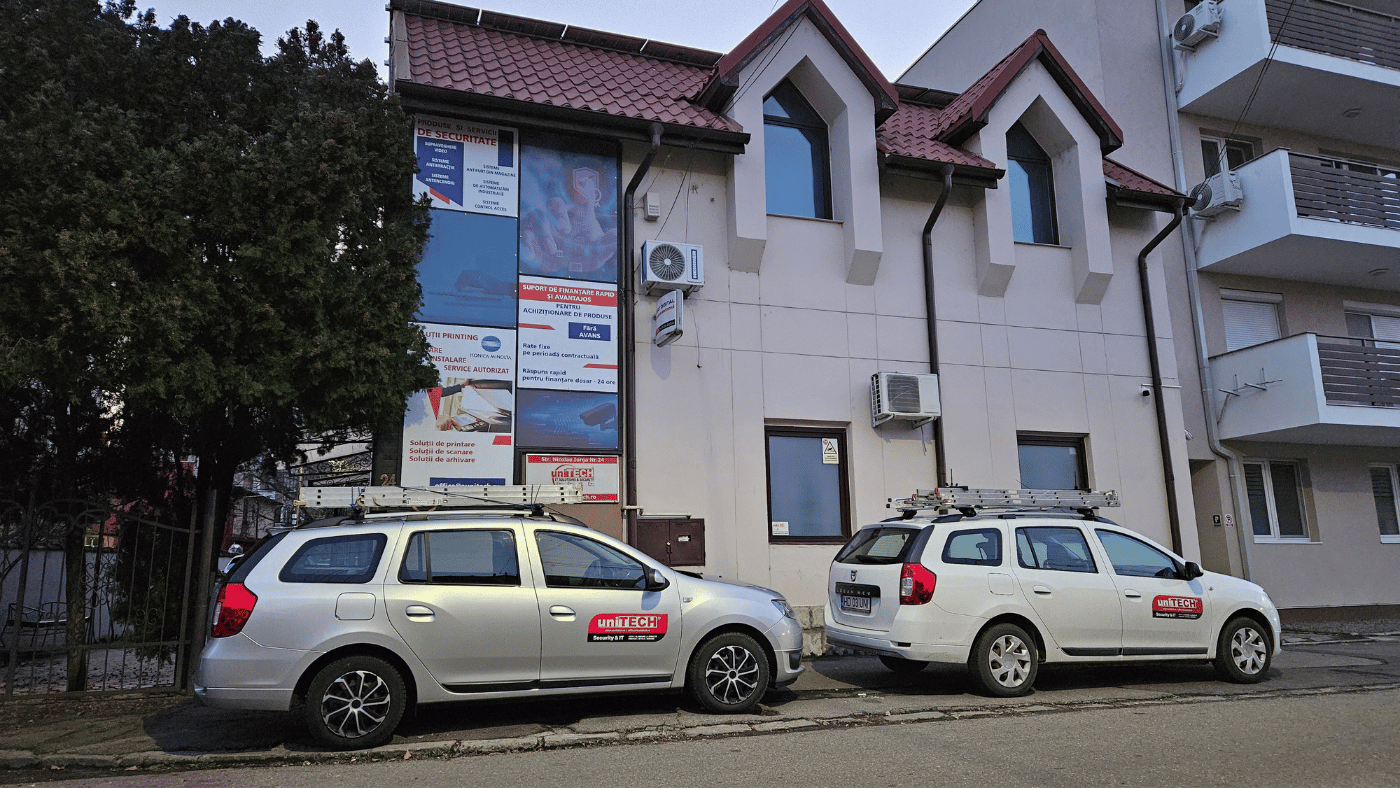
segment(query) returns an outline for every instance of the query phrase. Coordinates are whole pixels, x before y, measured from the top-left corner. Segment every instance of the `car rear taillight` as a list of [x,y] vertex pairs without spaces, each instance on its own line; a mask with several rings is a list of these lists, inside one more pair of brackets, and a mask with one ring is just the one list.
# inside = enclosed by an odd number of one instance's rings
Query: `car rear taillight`
[[239,633],[247,622],[258,598],[241,583],[231,583],[224,586],[219,592],[210,637],[217,638],[228,637]]
[[899,601],[901,605],[919,605],[929,602],[935,590],[936,576],[921,564],[915,563],[907,563],[902,566],[899,590]]

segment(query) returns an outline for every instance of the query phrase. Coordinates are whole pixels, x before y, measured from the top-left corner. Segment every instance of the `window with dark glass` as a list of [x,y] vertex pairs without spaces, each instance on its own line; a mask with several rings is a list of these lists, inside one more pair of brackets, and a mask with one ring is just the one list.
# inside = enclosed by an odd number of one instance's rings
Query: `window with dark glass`
[[1076,527],[1030,527],[1016,529],[1018,563],[1022,568],[1072,572],[1097,573],[1096,564],[1083,533]]
[[849,534],[849,518],[845,437],[842,431],[783,427],[771,427],[766,430],[768,491],[771,541],[841,543]]
[[536,531],[536,541],[547,587],[559,588],[643,589],[645,585],[645,568],[642,564],[614,549],[591,539],[575,535],[555,532]]
[[1201,140],[1204,175],[1208,178],[1219,173],[1223,167],[1233,171],[1255,158],[1255,146],[1251,142],[1237,139],[1203,136]]
[[1174,578],[1178,576],[1179,566],[1175,560],[1161,551],[1139,540],[1116,532],[1098,529],[1096,533],[1107,555],[1115,573],[1120,576]]
[[520,576],[515,540],[512,532],[495,530],[463,530],[416,533],[411,537],[399,574],[400,582],[466,585],[520,585]]
[[1380,535],[1383,541],[1400,541],[1400,510],[1397,506],[1397,483],[1400,479],[1397,475],[1396,466],[1384,465],[1373,465],[1370,469],[1372,488]]
[[950,534],[942,555],[943,563],[991,566],[1001,566],[1002,537],[999,529],[975,529],[954,532]]
[[1018,454],[1021,488],[1026,489],[1067,490],[1089,490],[1083,437],[1030,434],[1018,434]]
[[1270,460],[1272,461],[1251,461],[1244,464],[1246,491],[1249,504],[1253,533],[1259,538],[1305,539],[1309,536],[1302,506],[1302,472],[1299,462]]
[[309,541],[296,552],[279,573],[279,580],[288,583],[335,583],[356,584],[367,583],[372,579],[388,538],[382,534],[367,534],[316,539]]
[[1058,244],[1051,159],[1026,129],[1018,122],[1007,133],[1008,173],[1009,189],[1012,205],[1013,238],[1016,242]]
[[790,81],[783,80],[764,101],[764,145],[767,213],[826,219],[831,218],[830,173],[827,125]]

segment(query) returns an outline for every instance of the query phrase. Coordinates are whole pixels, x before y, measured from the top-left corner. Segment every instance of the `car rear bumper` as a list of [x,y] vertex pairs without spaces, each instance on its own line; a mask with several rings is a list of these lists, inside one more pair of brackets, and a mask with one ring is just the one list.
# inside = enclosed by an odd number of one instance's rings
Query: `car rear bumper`
[[291,708],[294,693],[289,689],[255,689],[206,687],[196,684],[194,691],[195,697],[201,704],[212,708],[277,711],[285,711]]
[[884,631],[854,628],[834,621],[828,605],[825,617],[825,636],[829,644],[856,649],[877,654],[919,661],[961,664],[967,662],[971,647],[965,642],[946,642],[934,643],[920,642],[919,633],[930,632],[930,627],[910,625],[906,622]]

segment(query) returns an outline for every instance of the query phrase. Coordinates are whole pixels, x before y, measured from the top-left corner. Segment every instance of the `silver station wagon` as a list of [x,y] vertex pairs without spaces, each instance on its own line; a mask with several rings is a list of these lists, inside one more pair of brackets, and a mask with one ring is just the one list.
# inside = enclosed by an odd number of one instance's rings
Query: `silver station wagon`
[[[313,523],[269,537],[237,563],[218,592],[210,638],[201,655],[195,678],[197,698],[211,707],[271,710],[301,709],[311,733],[324,745],[340,749],[372,747],[386,742],[412,704],[684,688],[706,710],[731,713],[751,710],[770,687],[788,685],[801,673],[802,632],[787,601],[775,591],[673,570],[619,541],[538,506],[516,505],[488,510],[423,513],[367,513]],[[412,504],[399,488],[342,488],[356,491],[356,501],[389,499]],[[497,500],[511,488],[493,488],[487,493]]]

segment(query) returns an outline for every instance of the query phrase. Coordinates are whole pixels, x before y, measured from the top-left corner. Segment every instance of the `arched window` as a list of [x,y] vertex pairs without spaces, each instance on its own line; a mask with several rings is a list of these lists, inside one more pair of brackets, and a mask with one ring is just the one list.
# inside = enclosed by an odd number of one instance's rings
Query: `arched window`
[[790,81],[783,80],[764,101],[764,143],[767,213],[829,219],[831,214],[828,134],[826,124]]
[[1051,160],[1049,156],[1021,124],[1017,123],[1007,131],[1008,175],[1014,240],[1018,242],[1058,244]]

